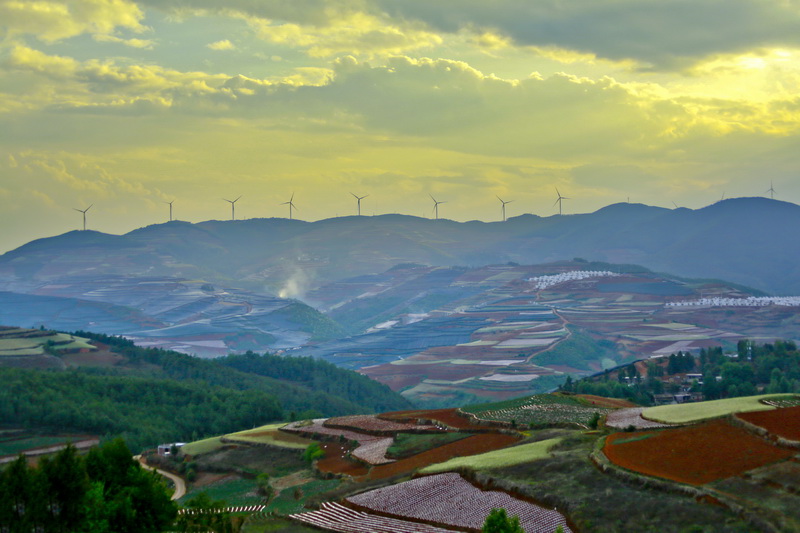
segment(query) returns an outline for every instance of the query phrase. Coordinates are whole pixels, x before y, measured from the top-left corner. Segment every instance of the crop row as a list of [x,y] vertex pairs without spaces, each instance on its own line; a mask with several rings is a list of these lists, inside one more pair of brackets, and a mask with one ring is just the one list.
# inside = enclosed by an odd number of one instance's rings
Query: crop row
[[480,419],[507,422],[514,422],[520,424],[575,424],[586,426],[591,420],[595,413],[603,414],[611,412],[611,409],[578,405],[554,404],[547,405],[531,405],[505,409],[481,411],[475,415]]
[[522,527],[526,532],[551,533],[560,525],[565,532],[570,531],[565,519],[560,513],[514,498],[506,493],[498,491],[483,491],[474,486],[455,473],[448,473],[423,477],[406,482],[377,489],[348,498],[349,503],[374,511],[412,519],[465,528],[480,529],[491,510],[497,508],[504,508],[510,516],[518,516]]
[[322,504],[322,510],[290,515],[290,517],[298,521],[327,530],[345,533],[448,533],[448,531],[437,527],[391,518],[383,517],[364,512],[355,511],[340,504],[327,502]]

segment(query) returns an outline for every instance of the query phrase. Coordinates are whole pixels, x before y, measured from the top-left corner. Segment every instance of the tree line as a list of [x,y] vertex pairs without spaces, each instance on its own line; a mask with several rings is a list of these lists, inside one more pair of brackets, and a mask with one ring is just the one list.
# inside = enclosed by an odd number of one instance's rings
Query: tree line
[[641,405],[652,405],[656,394],[680,392],[681,385],[663,380],[665,376],[691,373],[700,375],[699,379],[691,380],[690,392],[703,394],[704,399],[709,400],[753,395],[761,393],[800,393],[800,353],[794,341],[778,340],[772,343],[758,344],[749,340],[741,340],[737,343],[736,352],[725,353],[722,347],[701,348],[697,356],[687,352],[679,352],[662,359],[653,359],[646,361],[647,375],[642,376],[634,363],[616,370],[576,381],[569,377],[561,388],[566,391],[625,399]]

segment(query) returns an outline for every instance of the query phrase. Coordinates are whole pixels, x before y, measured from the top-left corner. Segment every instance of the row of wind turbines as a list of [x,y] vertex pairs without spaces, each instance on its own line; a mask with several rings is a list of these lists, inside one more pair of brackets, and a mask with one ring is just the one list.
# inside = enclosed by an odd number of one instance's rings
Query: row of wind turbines
[[[562,195],[556,186],[557,198],[552,207],[558,206],[558,215],[564,214],[562,209],[564,200],[572,199]],[[444,201],[438,201],[431,193],[429,196],[433,202],[433,207],[434,219],[439,220],[439,205],[448,202]],[[293,210],[297,208],[293,202],[295,194],[293,192],[289,201],[278,204],[281,205],[288,205],[289,211],[289,220],[293,220]],[[507,221],[506,210],[506,205],[513,202],[513,200],[504,200],[498,196],[496,196],[501,203],[502,222]],[[229,203],[231,207],[231,220],[235,220],[235,204],[242,198],[242,194],[233,200],[223,198],[224,201]],[[361,217],[361,201],[370,195],[359,196],[351,192],[350,194],[357,200],[357,215]],[[82,213],[83,219],[83,230],[86,231],[86,213],[94,206],[92,204],[84,209],[72,208],[76,211]],[[173,221],[173,205],[175,201],[163,202],[169,206],[169,222]],[[772,200],[776,192],[771,180],[770,187],[765,193],[769,193]],[[724,192],[721,200],[725,199]],[[678,204],[673,203],[677,209]]]

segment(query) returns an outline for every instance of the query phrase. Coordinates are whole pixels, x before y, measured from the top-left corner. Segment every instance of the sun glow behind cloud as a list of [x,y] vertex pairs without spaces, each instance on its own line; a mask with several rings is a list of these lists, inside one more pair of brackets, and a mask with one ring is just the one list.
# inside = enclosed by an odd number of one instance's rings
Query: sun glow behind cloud
[[[174,199],[177,218],[195,221],[228,216],[222,197],[242,194],[237,217],[287,216],[283,203],[295,192],[296,215],[309,220],[354,213],[349,190],[370,195],[361,209],[364,214],[396,212],[430,217],[429,192],[448,201],[440,213],[446,218],[498,220],[497,195],[513,200],[508,214],[552,215],[555,186],[572,198],[565,212],[589,211],[617,201],[698,207],[727,195],[764,195],[772,180],[781,198],[794,201],[800,193],[797,181],[800,77],[799,12],[794,3],[765,3],[755,0],[642,2],[581,0],[568,4],[499,0],[491,5],[475,1],[298,0],[294,2],[235,0],[130,1],[124,0],[0,1],[0,188],[7,207],[0,215],[0,224],[27,229],[5,233],[0,249],[79,227],[71,208],[95,203],[88,227],[117,233],[166,219],[164,202]],[[666,30],[681,21],[682,32]]]

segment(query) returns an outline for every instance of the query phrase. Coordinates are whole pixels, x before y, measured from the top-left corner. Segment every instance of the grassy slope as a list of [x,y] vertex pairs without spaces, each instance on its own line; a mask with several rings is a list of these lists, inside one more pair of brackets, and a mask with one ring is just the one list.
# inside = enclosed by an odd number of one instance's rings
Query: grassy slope
[[774,409],[774,407],[761,403],[761,399],[768,398],[791,397],[795,394],[768,394],[764,395],[752,396],[683,404],[667,405],[646,408],[642,413],[645,418],[665,423],[677,424],[694,422],[727,415],[739,412],[748,412]]
[[455,470],[462,468],[468,468],[474,470],[483,470],[507,467],[536,460],[545,458],[550,456],[549,450],[561,441],[560,437],[517,446],[467,457],[458,457],[445,462],[436,464],[423,468],[420,472],[426,474],[438,473]]

